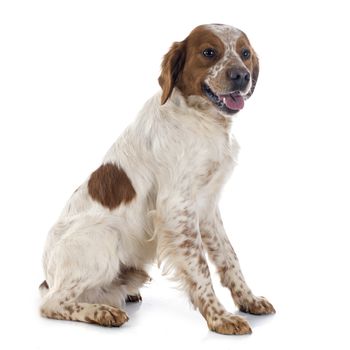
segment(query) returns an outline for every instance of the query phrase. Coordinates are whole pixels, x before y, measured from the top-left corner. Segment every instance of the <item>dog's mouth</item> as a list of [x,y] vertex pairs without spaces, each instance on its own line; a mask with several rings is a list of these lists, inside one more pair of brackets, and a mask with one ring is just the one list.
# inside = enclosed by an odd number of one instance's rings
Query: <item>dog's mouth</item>
[[203,86],[203,90],[205,94],[212,103],[219,109],[223,111],[228,114],[232,114],[236,113],[244,107],[244,98],[240,91],[235,91],[224,94],[215,94],[206,83]]

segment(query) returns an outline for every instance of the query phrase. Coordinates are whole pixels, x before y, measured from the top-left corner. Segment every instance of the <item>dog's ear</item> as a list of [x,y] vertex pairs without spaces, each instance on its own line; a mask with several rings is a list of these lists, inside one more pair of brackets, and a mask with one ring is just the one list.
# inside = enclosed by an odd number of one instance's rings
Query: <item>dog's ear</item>
[[161,68],[161,73],[158,81],[162,89],[161,104],[163,104],[167,101],[171,94],[174,87],[180,76],[183,69],[186,57],[186,45],[185,40],[181,42],[175,42],[171,47],[168,53],[164,56]]
[[247,96],[249,98],[253,93],[255,89],[256,84],[258,79],[259,73],[259,61],[258,57],[254,51],[252,59],[253,61],[252,82],[252,85],[250,90]]

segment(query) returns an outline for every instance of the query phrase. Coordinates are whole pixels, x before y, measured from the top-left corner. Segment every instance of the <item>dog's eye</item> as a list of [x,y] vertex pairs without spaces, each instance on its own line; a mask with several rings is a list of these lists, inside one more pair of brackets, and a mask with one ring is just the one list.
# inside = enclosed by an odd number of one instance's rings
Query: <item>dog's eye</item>
[[212,58],[216,55],[216,53],[214,49],[212,48],[206,48],[202,53],[205,57]]
[[247,49],[243,49],[242,52],[242,58],[245,60],[249,59],[251,55],[250,51]]

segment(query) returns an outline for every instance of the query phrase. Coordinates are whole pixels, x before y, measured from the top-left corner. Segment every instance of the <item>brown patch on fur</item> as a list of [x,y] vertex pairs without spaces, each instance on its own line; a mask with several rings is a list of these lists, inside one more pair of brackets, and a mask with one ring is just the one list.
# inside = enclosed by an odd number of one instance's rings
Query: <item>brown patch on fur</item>
[[193,280],[193,279],[188,273],[185,269],[181,269],[180,272],[180,273],[182,276],[182,280],[185,281],[190,292],[191,295],[197,288],[197,282]]
[[237,298],[241,298],[242,296],[242,292],[239,290],[235,291],[233,291],[233,294],[235,294]]
[[88,182],[88,191],[92,198],[111,210],[116,208],[122,203],[126,204],[135,199],[136,193],[129,178],[122,168],[111,163],[107,163],[100,166],[96,171],[92,173]]
[[[163,90],[161,104],[164,104],[170,96],[174,86],[178,87],[184,96],[196,95],[203,96],[202,86],[208,74],[209,69],[223,56],[225,48],[221,40],[210,30],[205,26],[199,26],[194,29],[184,41],[174,43],[167,54],[164,56],[161,74],[159,78],[159,83]],[[207,58],[201,53],[207,48],[214,48],[217,54],[214,58]]]
[[203,268],[207,268],[208,267],[207,264],[205,257],[203,255],[199,255],[198,258],[198,264],[199,268],[201,265]]
[[243,60],[243,62],[250,72],[252,77],[252,86],[247,96],[248,97],[249,97],[253,94],[257,81],[259,73],[259,63],[257,55],[253,49],[247,37],[243,32],[242,34],[238,39],[236,45],[236,50],[237,54],[241,57],[242,51],[243,49],[247,49],[249,50],[251,54],[249,59],[245,60]]
[[185,240],[181,243],[179,247],[183,249],[186,248],[191,249],[189,248],[194,248],[194,242],[191,240],[187,239]]
[[192,255],[192,251],[188,249],[188,251],[187,249],[184,253],[184,256],[188,257]]
[[226,266],[222,266],[218,268],[217,271],[221,277],[222,274],[224,278],[225,273],[228,271],[228,267]]
[[65,306],[64,309],[64,310],[68,311],[71,316],[76,310],[76,305],[69,304]]
[[47,314],[48,318],[59,319],[63,319],[63,316],[60,314],[56,312],[51,312],[48,316]]

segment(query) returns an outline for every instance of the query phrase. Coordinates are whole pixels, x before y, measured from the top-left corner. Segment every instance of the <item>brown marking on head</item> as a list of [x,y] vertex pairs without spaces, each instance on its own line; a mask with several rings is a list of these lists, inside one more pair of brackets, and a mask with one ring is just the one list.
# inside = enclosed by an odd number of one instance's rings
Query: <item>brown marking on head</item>
[[89,193],[92,198],[111,210],[116,208],[122,203],[126,204],[132,201],[135,197],[136,193],[129,178],[122,168],[111,163],[107,163],[100,166],[96,171],[92,173],[88,182],[88,189]]
[[[220,39],[209,29],[204,25],[195,28],[185,40],[181,42],[175,42],[170,49],[168,53],[164,56],[161,74],[159,78],[159,83],[163,90],[161,104],[164,104],[170,96],[174,86],[178,87],[184,96],[196,95],[203,96],[202,85],[207,76],[209,69],[221,58],[224,53],[224,46]],[[215,49],[217,53],[216,57],[211,60],[203,55],[203,51],[209,48]]]
[[248,59],[243,60],[244,65],[247,67],[251,75],[252,79],[252,84],[249,93],[247,94],[247,98],[251,96],[253,94],[258,79],[259,73],[259,62],[258,57],[251,45],[246,35],[242,31],[242,35],[238,38],[236,45],[236,50],[237,54],[241,56],[244,50],[248,50],[250,53],[250,55]]

